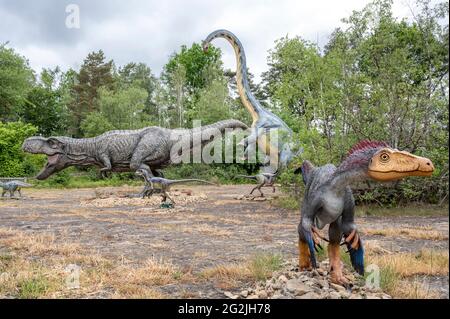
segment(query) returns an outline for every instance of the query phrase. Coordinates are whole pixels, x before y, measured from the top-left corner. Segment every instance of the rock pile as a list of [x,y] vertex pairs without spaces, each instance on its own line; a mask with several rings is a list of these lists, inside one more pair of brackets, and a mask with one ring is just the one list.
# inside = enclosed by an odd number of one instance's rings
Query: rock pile
[[237,293],[233,293],[228,291],[224,292],[225,296],[232,299],[336,299],[392,299],[389,295],[384,293],[379,289],[367,287],[361,277],[357,278],[348,270],[344,268],[344,275],[352,282],[352,286],[347,288],[343,286],[335,284],[331,282],[328,274],[329,264],[328,260],[321,262],[318,269],[311,271],[298,271],[297,260],[292,260],[285,263],[282,269],[274,273],[272,277],[264,282],[257,283],[254,287],[245,289]]

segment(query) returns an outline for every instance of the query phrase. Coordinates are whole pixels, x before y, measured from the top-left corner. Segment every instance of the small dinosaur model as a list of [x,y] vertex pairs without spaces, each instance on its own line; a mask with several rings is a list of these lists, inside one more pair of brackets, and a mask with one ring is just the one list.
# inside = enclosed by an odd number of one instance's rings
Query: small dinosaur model
[[[46,138],[38,136],[31,137],[25,140],[22,147],[23,151],[35,154],[45,154],[48,158],[47,163],[36,178],[42,180],[47,178],[51,175],[70,166],[83,166],[94,165],[100,167],[103,175],[107,172],[134,172],[139,169],[143,169],[153,176],[163,176],[159,170],[172,164],[186,152],[192,154],[194,148],[203,146],[211,142],[216,133],[224,134],[225,130],[234,128],[247,129],[245,124],[237,120],[225,120],[198,128],[190,129],[169,129],[154,126],[136,130],[120,130],[110,131],[93,138],[52,137]],[[181,144],[186,145],[186,149],[176,150]]]
[[237,175],[237,177],[241,177],[249,179],[256,180],[258,183],[258,185],[252,189],[252,191],[248,194],[251,195],[257,189],[260,193],[261,197],[265,197],[261,190],[261,188],[265,186],[270,187],[272,187],[273,193],[275,192],[275,188],[274,184],[276,176],[276,174],[266,173],[260,173],[258,174],[253,176],[241,175]]
[[189,179],[173,180],[160,177],[155,177],[150,175],[146,170],[142,169],[137,169],[136,174],[143,177],[147,185],[146,189],[142,197],[150,197],[155,191],[154,184],[160,185],[160,187],[162,198],[162,203],[165,203],[169,199],[173,205],[175,204],[174,200],[167,194],[170,189],[171,185],[192,182],[199,182],[212,185],[217,185],[215,184],[204,180],[198,179]]
[[342,275],[342,267],[340,259],[340,245],[346,244],[353,267],[360,274],[364,274],[364,255],[363,244],[354,222],[354,199],[350,187],[353,183],[366,180],[389,181],[404,178],[410,176],[430,176],[435,168],[429,159],[413,155],[407,152],[391,148],[385,142],[373,141],[361,141],[349,151],[346,158],[337,168],[330,163],[316,168],[308,161],[304,161],[301,167],[294,172],[301,172],[306,188],[303,202],[301,208],[301,219],[298,226],[299,240],[299,266],[301,270],[309,269],[317,267],[315,253],[320,245],[320,239],[326,240],[318,231],[329,223],[329,236],[328,253],[330,261],[330,275],[333,282],[346,285],[349,281]]
[[294,146],[292,139],[293,132],[284,121],[274,114],[263,108],[259,101],[255,98],[250,89],[247,72],[246,59],[244,49],[240,41],[234,34],[227,30],[216,30],[208,35],[203,42],[203,48],[206,52],[211,41],[217,38],[224,38],[231,44],[235,52],[237,67],[236,75],[238,91],[242,102],[251,115],[253,122],[251,127],[252,131],[250,135],[239,143],[245,145],[244,156],[247,157],[249,153],[255,151],[256,143],[266,156],[261,172],[275,174],[282,168],[287,166],[294,156],[298,155],[302,152],[301,148],[295,155],[292,150]]
[[3,198],[7,191],[9,191],[10,195],[10,197],[13,197],[15,192],[17,191],[19,193],[20,197],[22,197],[21,190],[21,188],[32,187],[33,185],[22,182],[23,181],[11,180],[13,181],[4,182],[0,182],[0,187],[4,188],[3,189],[2,196]]

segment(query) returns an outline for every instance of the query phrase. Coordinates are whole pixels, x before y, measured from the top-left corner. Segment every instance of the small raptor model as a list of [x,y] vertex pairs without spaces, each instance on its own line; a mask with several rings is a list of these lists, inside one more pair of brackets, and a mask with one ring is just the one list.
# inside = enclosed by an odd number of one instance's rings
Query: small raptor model
[[143,177],[146,183],[146,188],[142,197],[150,197],[155,191],[154,184],[159,184],[161,192],[162,198],[162,203],[165,203],[169,199],[173,205],[175,204],[174,200],[167,194],[170,189],[171,185],[184,183],[191,182],[199,182],[207,184],[216,185],[216,184],[204,180],[198,179],[190,179],[172,180],[160,177],[154,177],[149,174],[146,170],[142,169],[137,169],[136,174]]
[[5,182],[0,182],[0,187],[3,188],[2,196],[3,198],[7,191],[9,191],[10,195],[10,197],[13,197],[16,190],[19,194],[21,198],[22,197],[21,190],[21,188],[32,187],[33,185],[20,181],[14,180],[11,181]]
[[[318,233],[325,225],[329,223],[329,236],[328,253],[330,261],[330,275],[333,282],[340,284],[347,285],[349,281],[342,275],[342,267],[340,259],[340,245],[346,245],[354,268],[359,274],[364,274],[364,253],[362,241],[354,222],[354,199],[350,187],[353,183],[366,180],[389,181],[404,178],[410,176],[430,176],[435,168],[429,159],[413,155],[407,152],[391,148],[384,142],[364,140],[358,143],[349,151],[346,158],[337,168],[332,163],[316,168],[308,161],[304,161],[301,167],[294,172],[301,172],[306,188],[303,202],[301,208],[301,219],[298,227],[299,239],[299,266],[301,270],[317,268],[315,252],[320,245],[320,239],[327,240]],[[343,237],[343,242],[339,243]]]
[[256,180],[258,183],[258,185],[252,189],[252,191],[248,194],[251,195],[257,189],[260,193],[261,197],[265,197],[261,190],[262,187],[272,187],[272,192],[274,193],[275,192],[275,188],[274,184],[276,176],[276,174],[266,173],[260,173],[258,174],[253,176],[241,175],[237,175],[237,177],[241,177],[249,179]]
[[261,172],[274,174],[278,173],[279,169],[287,166],[294,156],[298,155],[302,152],[301,148],[295,155],[292,150],[294,144],[292,141],[292,131],[284,121],[274,114],[263,108],[259,101],[255,98],[250,89],[247,72],[246,59],[244,49],[240,41],[234,34],[227,30],[216,30],[208,35],[203,42],[203,50],[206,51],[211,41],[217,38],[224,38],[231,44],[235,52],[237,67],[236,75],[238,91],[242,102],[251,115],[253,122],[251,127],[252,131],[250,135],[239,143],[245,145],[244,156],[248,158],[249,153],[255,151],[257,145],[266,156]]
[[134,172],[139,169],[144,169],[152,176],[162,176],[160,169],[179,162],[186,154],[190,156],[195,148],[204,146],[212,141],[218,134],[222,134],[228,129],[233,129],[237,128],[244,129],[248,128],[245,124],[237,120],[225,120],[208,125],[192,129],[168,129],[155,126],[134,130],[118,130],[110,131],[93,138],[52,137],[46,138],[39,136],[30,137],[25,140],[22,147],[23,151],[35,154],[45,154],[48,158],[47,163],[36,178],[40,180],[46,179],[51,175],[70,166],[83,166],[94,165],[100,167],[103,175],[107,172]]

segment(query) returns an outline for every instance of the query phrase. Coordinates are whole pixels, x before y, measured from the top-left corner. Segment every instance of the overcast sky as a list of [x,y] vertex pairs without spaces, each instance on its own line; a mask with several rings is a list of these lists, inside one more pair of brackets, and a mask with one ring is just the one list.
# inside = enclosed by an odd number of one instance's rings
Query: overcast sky
[[[158,75],[170,54],[179,49],[182,44],[190,45],[194,42],[199,42],[215,29],[224,28],[230,30],[239,37],[245,48],[249,68],[255,75],[258,82],[261,73],[267,69],[266,61],[268,50],[272,48],[275,40],[286,35],[292,36],[299,35],[308,40],[324,45],[334,28],[341,25],[341,18],[348,17],[353,10],[361,10],[369,0],[258,0],[189,1],[177,0],[167,1],[155,0],[139,1],[133,0],[121,1],[115,0],[103,1],[73,0],[69,1],[53,0],[28,1],[22,0],[0,0],[0,43],[6,42],[29,60],[31,66],[38,71],[43,67],[61,66],[64,70],[70,67],[78,69],[83,60],[90,51],[103,49],[108,59],[113,59],[118,66],[131,62],[144,62],[150,66],[154,74]],[[80,29],[66,27],[66,8],[67,4],[77,4],[80,10]],[[225,40],[219,39],[213,43],[222,49],[225,67],[235,69],[234,53]],[[398,17],[411,17],[408,5],[412,0],[394,0],[394,14]]]

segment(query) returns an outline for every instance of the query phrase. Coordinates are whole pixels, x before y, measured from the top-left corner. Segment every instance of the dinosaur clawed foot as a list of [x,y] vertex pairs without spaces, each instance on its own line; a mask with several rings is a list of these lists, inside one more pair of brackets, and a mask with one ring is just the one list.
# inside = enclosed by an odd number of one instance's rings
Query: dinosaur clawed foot
[[331,282],[345,287],[347,288],[351,286],[351,284],[349,280],[344,276],[341,270],[331,270],[330,273],[330,278]]
[[340,257],[340,247],[338,243],[330,243],[328,246],[328,252],[330,264],[330,279],[333,283],[341,285],[347,288],[351,286],[351,284],[347,278],[343,274],[343,264]]

